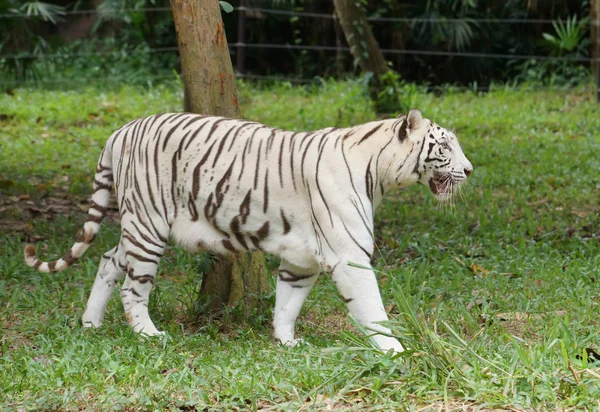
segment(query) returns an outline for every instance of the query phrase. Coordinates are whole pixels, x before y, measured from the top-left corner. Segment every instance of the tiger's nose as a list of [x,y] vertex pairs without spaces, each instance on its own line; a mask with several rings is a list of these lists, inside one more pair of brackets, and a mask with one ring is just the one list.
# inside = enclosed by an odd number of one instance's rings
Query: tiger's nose
[[464,172],[467,177],[471,175],[472,171],[472,169],[466,169],[465,167]]

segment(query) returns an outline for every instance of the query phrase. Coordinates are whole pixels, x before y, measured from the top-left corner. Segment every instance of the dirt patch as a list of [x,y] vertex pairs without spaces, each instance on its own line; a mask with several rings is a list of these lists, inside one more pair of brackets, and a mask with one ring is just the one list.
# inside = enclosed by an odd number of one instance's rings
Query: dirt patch
[[[27,194],[16,196],[9,196],[0,192],[0,233],[8,235],[24,234],[24,239],[29,242],[38,242],[44,239],[31,234],[34,221],[51,221],[59,217],[71,216],[84,218],[90,205],[90,195],[74,195],[66,193],[54,193],[50,196],[35,198]],[[118,208],[115,199],[111,198],[107,213],[107,222],[118,222]]]

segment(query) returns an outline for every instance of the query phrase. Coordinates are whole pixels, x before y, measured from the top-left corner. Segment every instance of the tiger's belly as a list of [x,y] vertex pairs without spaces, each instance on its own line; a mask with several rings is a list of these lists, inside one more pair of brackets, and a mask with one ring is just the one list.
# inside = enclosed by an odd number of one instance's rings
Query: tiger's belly
[[171,225],[171,238],[179,245],[193,252],[212,251],[221,254],[230,254],[260,250],[279,257],[299,267],[312,268],[319,259],[316,255],[316,241],[312,232],[306,228],[297,226],[292,230],[281,222],[280,216],[275,217],[263,216],[259,218],[248,217],[243,225],[233,217],[228,225],[216,219],[211,222],[202,217],[194,219],[191,214],[183,213],[178,216]]

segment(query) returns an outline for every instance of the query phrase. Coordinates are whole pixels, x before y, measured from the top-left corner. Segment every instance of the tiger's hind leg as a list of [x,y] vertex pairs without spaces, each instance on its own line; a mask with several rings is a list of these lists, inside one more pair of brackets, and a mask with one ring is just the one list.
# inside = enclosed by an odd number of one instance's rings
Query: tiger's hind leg
[[135,236],[124,228],[122,241],[125,247],[126,269],[126,277],[120,292],[127,321],[133,328],[135,332],[142,333],[149,336],[156,336],[165,334],[156,328],[149,315],[148,304],[159,262],[163,255],[166,245],[166,235],[162,240],[150,235],[147,231],[137,233]]
[[117,283],[121,280],[124,274],[125,264],[125,256],[123,252],[123,246],[120,244],[103,255],[86,307],[86,309],[82,317],[82,323],[84,327],[97,327],[101,326],[106,310],[107,304]]
[[295,266],[282,259],[277,280],[276,293],[276,303],[273,324],[275,337],[282,343],[288,346],[294,346],[302,340],[295,338],[295,323],[304,302],[316,281],[319,274],[319,267],[317,266],[308,269]]

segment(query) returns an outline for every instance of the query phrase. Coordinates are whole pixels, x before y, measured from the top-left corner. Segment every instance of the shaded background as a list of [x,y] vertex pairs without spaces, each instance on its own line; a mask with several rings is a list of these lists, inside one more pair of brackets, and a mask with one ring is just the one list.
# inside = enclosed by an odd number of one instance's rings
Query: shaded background
[[[491,83],[526,82],[554,86],[573,85],[591,80],[590,2],[586,0],[512,0],[506,1],[448,0],[416,2],[388,0],[376,0],[365,5],[374,33],[386,57],[404,80],[433,86],[447,84],[484,89]],[[24,83],[73,85],[92,81],[107,82],[147,83],[173,77],[178,70],[177,43],[168,1],[86,0],[77,2],[54,0],[48,3],[19,0],[0,0],[0,81],[2,87],[13,87]],[[234,67],[241,39],[246,49],[242,73],[246,77],[282,76],[293,81],[308,81],[317,77],[341,77],[358,74],[342,32],[333,16],[333,1],[310,1],[245,0],[245,11],[241,11],[239,0],[231,3],[235,11],[223,14]],[[239,30],[238,21],[242,12],[247,16],[242,34]]]

